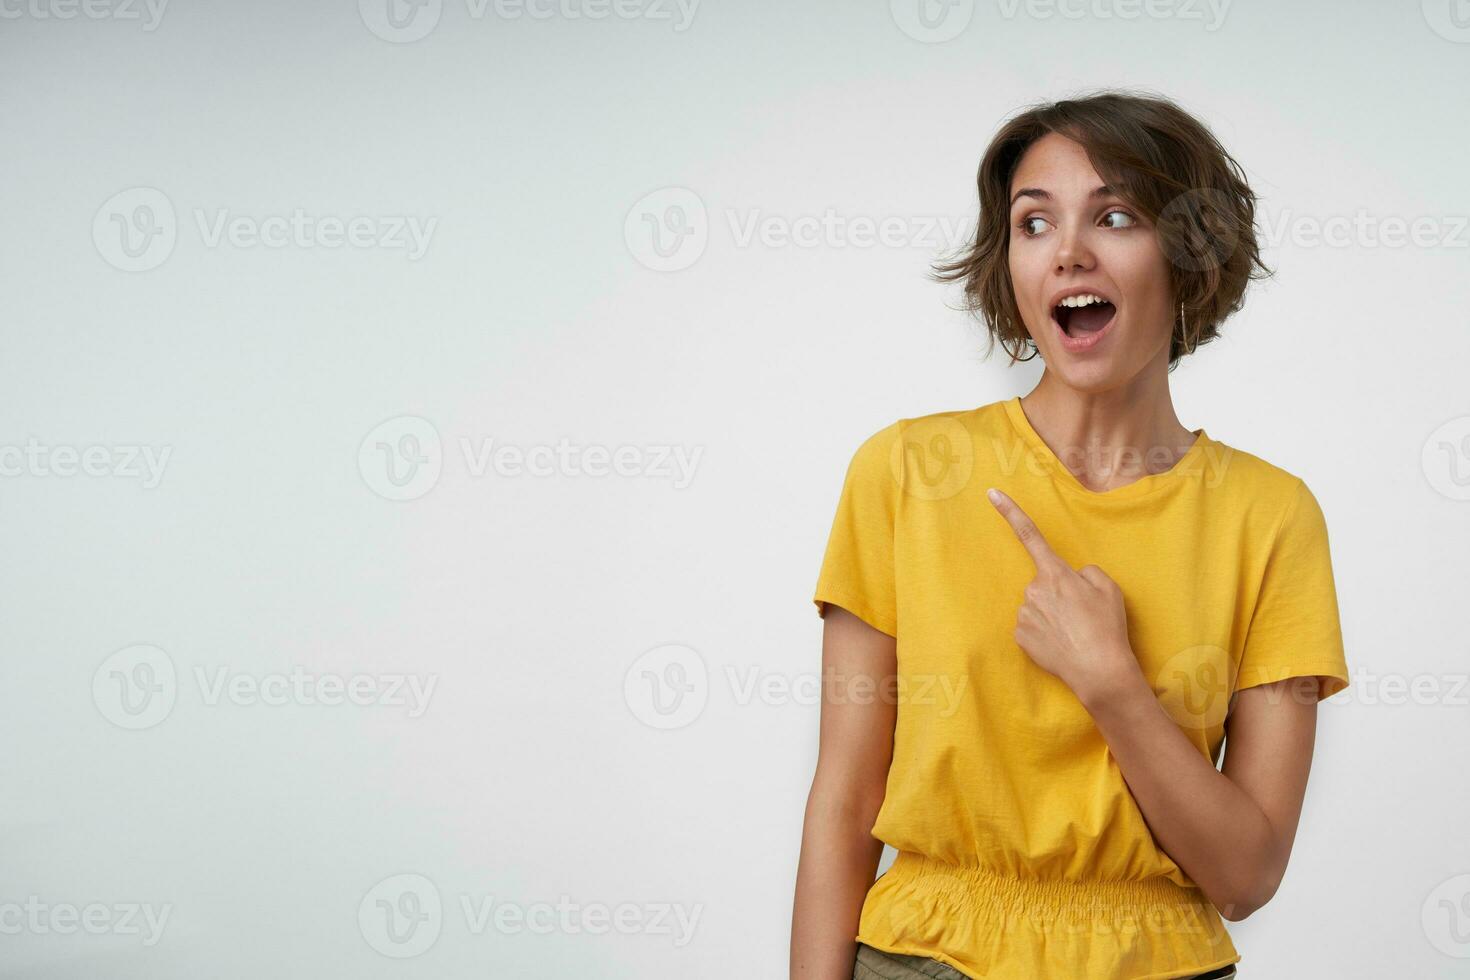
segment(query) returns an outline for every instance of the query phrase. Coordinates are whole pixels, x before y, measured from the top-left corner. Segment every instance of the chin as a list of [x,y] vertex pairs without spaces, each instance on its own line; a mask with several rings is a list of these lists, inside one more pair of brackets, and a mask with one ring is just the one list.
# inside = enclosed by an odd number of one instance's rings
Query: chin
[[1115,351],[1104,352],[1100,351],[1081,356],[1054,346],[1051,351],[1043,350],[1040,355],[1046,366],[1046,371],[1073,388],[1084,391],[1100,391],[1109,390],[1127,382],[1137,372],[1137,367],[1125,362],[1117,356]]

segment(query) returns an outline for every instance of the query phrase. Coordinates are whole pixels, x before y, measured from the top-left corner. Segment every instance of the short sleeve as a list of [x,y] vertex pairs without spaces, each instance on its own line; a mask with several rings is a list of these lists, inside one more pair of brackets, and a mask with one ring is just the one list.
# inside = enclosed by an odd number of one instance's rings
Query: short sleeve
[[1318,700],[1329,697],[1349,686],[1326,524],[1318,500],[1301,480],[1281,522],[1270,551],[1244,647],[1234,688],[1238,690],[1299,676],[1319,676]]
[[855,452],[848,466],[813,597],[819,616],[825,616],[827,601],[845,608],[875,628],[891,636],[897,637],[897,613],[894,554],[895,519],[899,489],[891,461],[899,443],[901,422],[895,422],[867,438]]

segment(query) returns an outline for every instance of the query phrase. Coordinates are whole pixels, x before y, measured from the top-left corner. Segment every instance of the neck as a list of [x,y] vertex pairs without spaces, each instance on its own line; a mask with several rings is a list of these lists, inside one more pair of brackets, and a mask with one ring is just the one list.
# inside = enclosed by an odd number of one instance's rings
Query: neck
[[1089,489],[1105,491],[1172,468],[1199,437],[1179,422],[1173,406],[1166,376],[1141,375],[1127,385],[1107,391],[1084,391],[1070,387],[1046,370],[1037,386],[1020,400],[1030,424],[1065,465]]

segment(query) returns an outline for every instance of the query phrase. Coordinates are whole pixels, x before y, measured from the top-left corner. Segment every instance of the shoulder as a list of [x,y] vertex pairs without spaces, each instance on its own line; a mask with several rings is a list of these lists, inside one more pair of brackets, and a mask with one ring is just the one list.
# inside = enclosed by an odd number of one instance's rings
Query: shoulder
[[977,438],[996,433],[1009,424],[1006,415],[1006,400],[999,400],[976,406],[937,411],[898,419],[880,434],[891,440],[923,441],[928,440],[946,440],[956,447],[967,446]]
[[897,419],[886,423],[876,429],[869,429],[858,438],[855,449],[850,442],[847,451],[851,455],[847,466],[849,479],[874,480],[880,475],[887,472],[890,458],[896,458],[902,437],[902,432],[906,419]]
[[976,433],[1003,420],[1004,402],[997,401],[980,406],[939,411],[893,419],[875,430],[871,429],[860,440],[853,456],[866,459],[876,457],[886,458],[907,440],[921,440],[949,435],[954,439],[968,442]]
[[1004,402],[993,402],[977,407],[959,408],[906,416],[893,420],[864,436],[854,452],[849,467],[849,478],[876,487],[880,482],[888,493],[907,491],[927,499],[943,499],[953,496],[967,483],[975,466],[979,447],[988,447],[1006,423]]
[[1203,453],[1205,485],[1225,487],[1229,497],[1240,507],[1251,511],[1270,527],[1277,528],[1287,521],[1305,518],[1314,522],[1322,522],[1322,513],[1318,500],[1304,478],[1298,472],[1267,460],[1258,455],[1212,438]]
[[917,438],[947,431],[967,439],[1008,430],[1007,403],[1014,399],[1000,399],[976,406],[937,411],[898,418],[869,433],[863,440],[864,445],[872,443],[889,443],[904,438]]
[[975,420],[1001,403],[985,406],[932,412],[892,419],[875,428],[869,428],[849,450],[848,479],[867,483],[890,482],[896,487],[904,484],[904,471],[914,465],[913,456],[956,453],[969,457],[975,431]]
[[1304,482],[1298,474],[1239,447],[1211,438],[1206,448],[1229,466],[1230,475],[1243,484],[1258,490],[1290,493],[1295,491],[1297,485]]

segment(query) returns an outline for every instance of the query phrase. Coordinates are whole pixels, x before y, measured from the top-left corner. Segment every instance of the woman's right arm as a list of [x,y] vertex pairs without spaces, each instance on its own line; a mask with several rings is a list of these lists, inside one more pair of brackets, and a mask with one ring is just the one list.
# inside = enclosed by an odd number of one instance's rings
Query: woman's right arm
[[883,844],[870,834],[884,797],[891,758],[896,710],[893,677],[896,673],[896,640],[843,608],[827,602],[824,617],[822,695],[818,760],[806,807],[795,892],[790,959],[791,980],[852,980],[859,918],[866,894],[875,879]]

